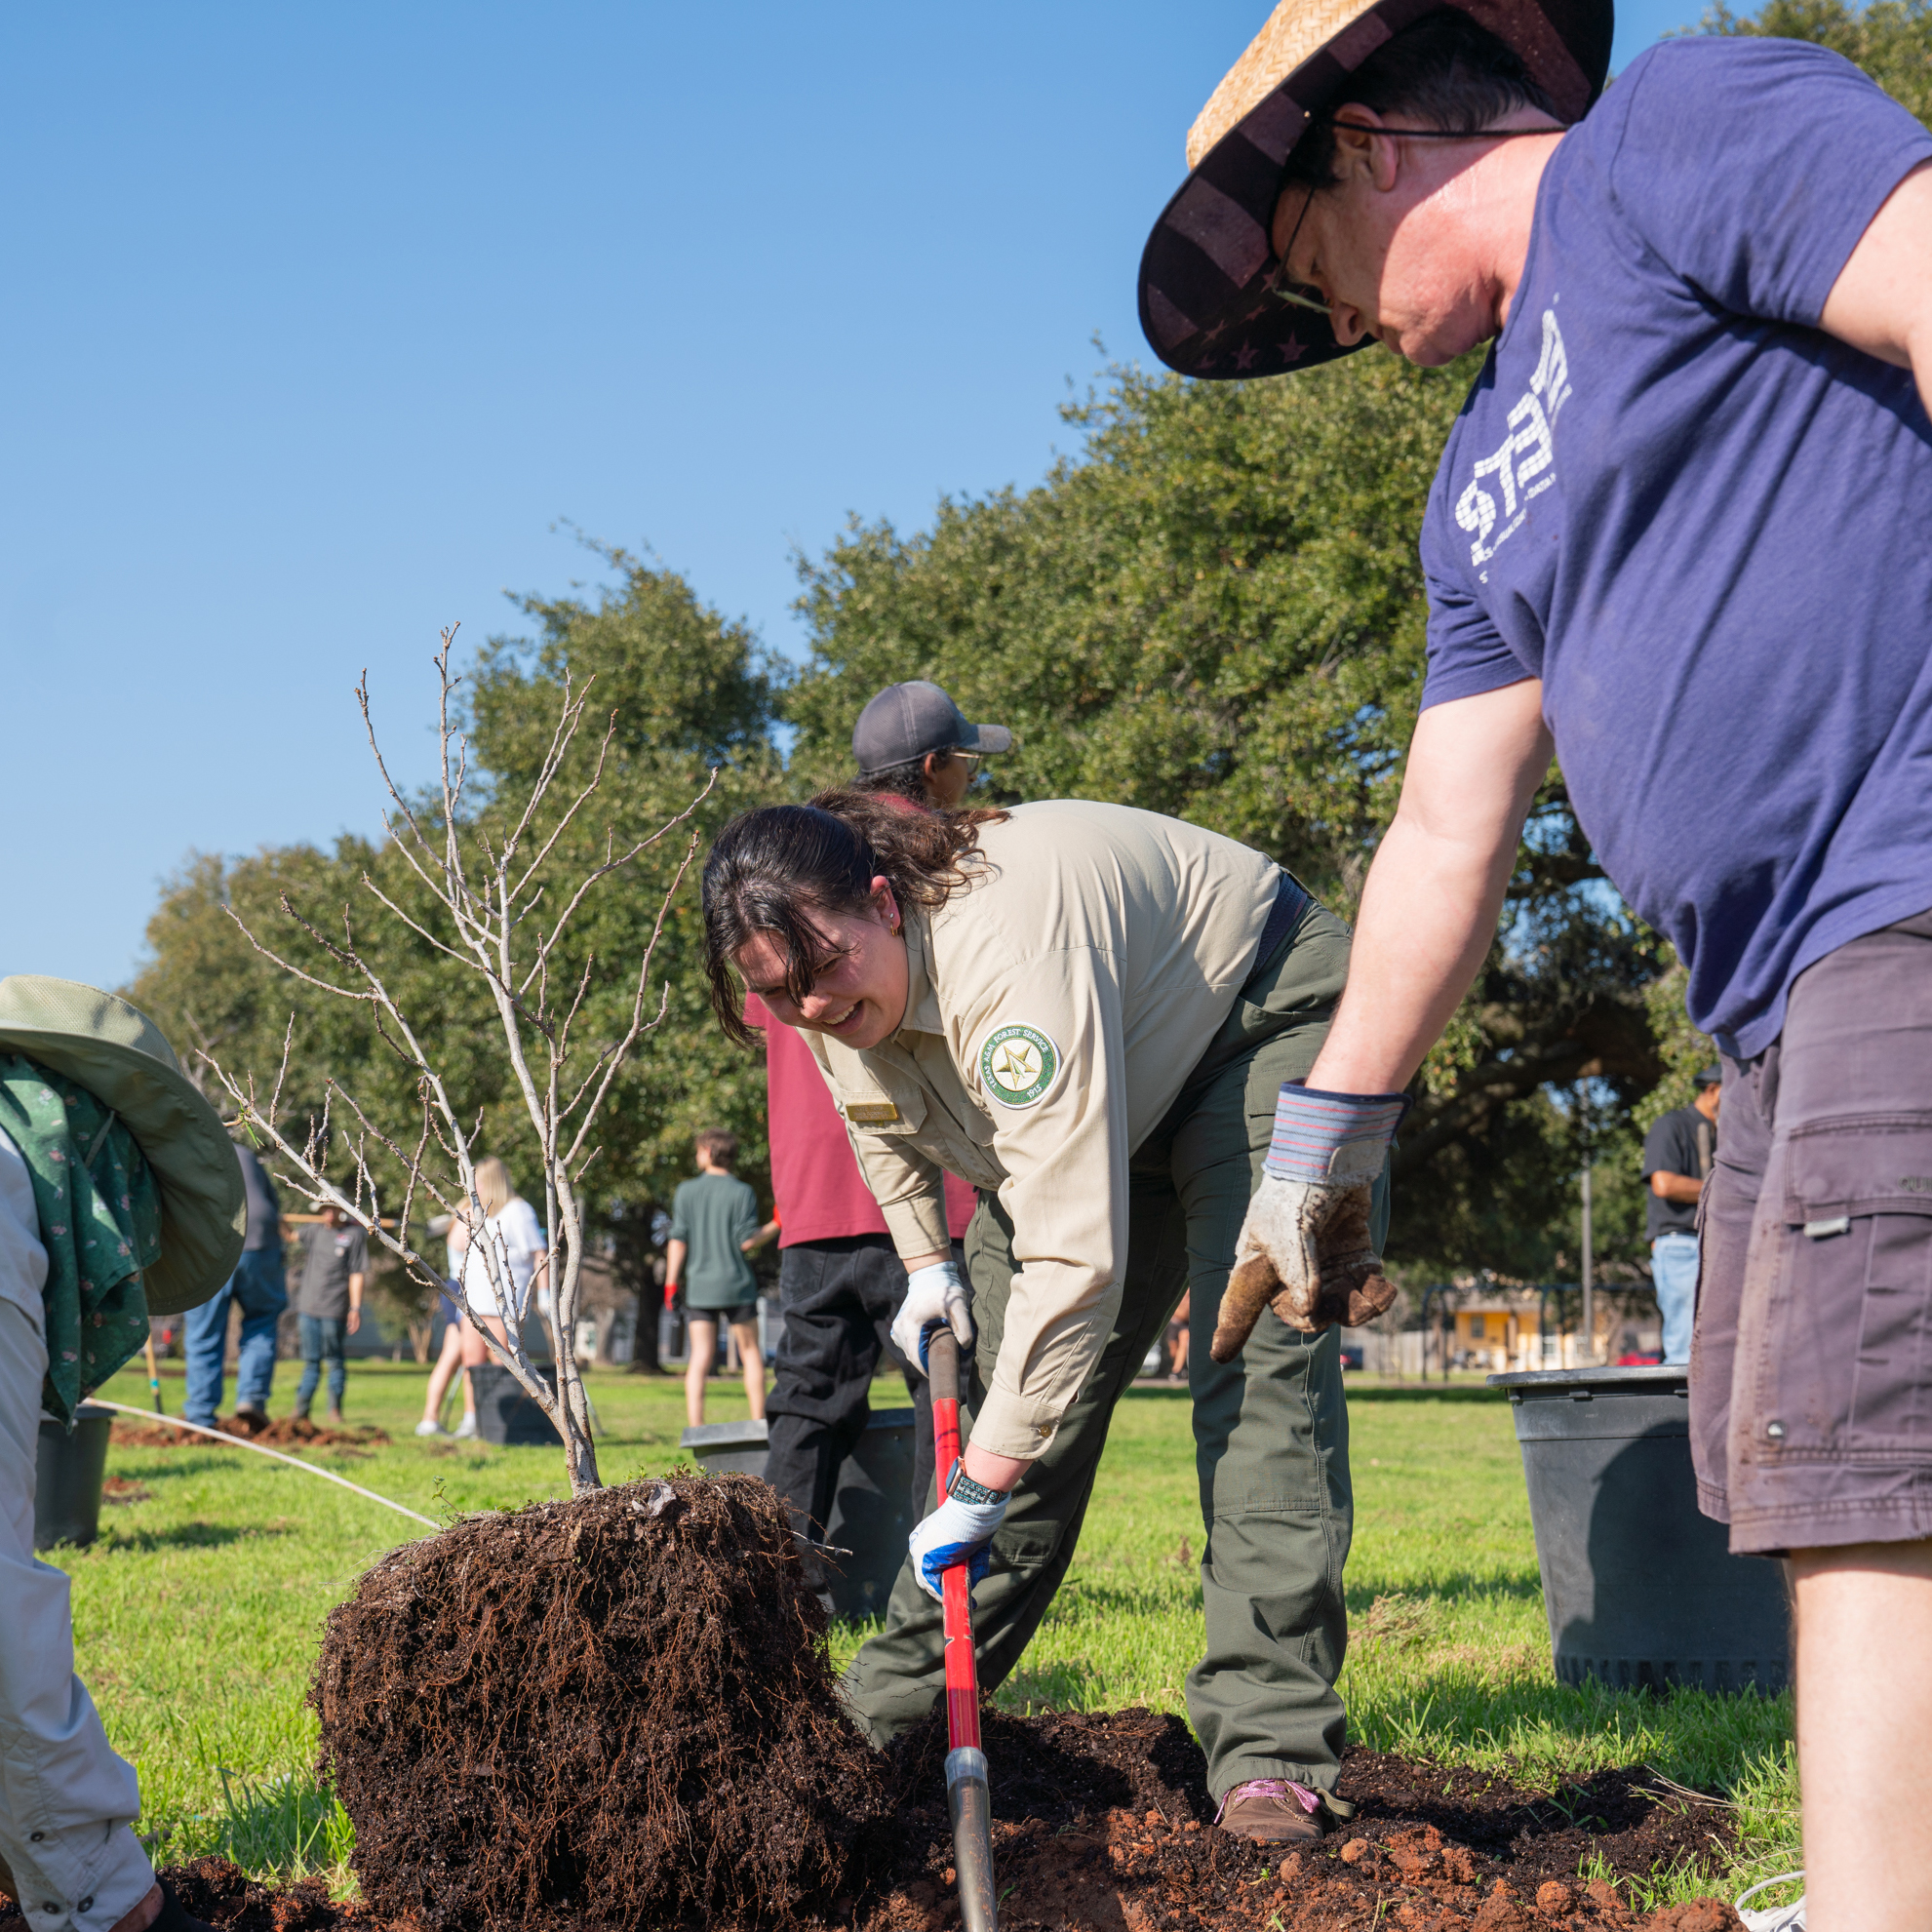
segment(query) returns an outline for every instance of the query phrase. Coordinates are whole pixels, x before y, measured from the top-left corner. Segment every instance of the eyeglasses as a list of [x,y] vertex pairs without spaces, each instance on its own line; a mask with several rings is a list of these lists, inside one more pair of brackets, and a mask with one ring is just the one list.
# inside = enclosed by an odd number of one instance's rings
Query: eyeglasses
[[[1313,183],[1305,184],[1305,198],[1287,241],[1265,287],[1281,302],[1307,308],[1327,318],[1331,313],[1329,304],[1312,286],[1294,283],[1287,278],[1288,261],[1316,191]],[[1370,129],[1360,123],[1327,122],[1328,127],[1388,136],[1392,138],[1463,141],[1495,140],[1566,133],[1566,126],[1541,128],[1462,132],[1439,130],[1394,129]],[[1277,193],[1277,203],[1286,188],[1285,183]]]
[[954,748],[950,756],[966,765],[969,772],[976,770],[981,762],[983,755],[976,752],[971,752]]

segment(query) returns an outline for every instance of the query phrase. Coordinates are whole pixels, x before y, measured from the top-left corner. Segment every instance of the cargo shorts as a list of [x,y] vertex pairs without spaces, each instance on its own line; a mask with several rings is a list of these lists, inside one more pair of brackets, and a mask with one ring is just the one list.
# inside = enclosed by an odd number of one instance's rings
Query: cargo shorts
[[1701,1509],[1729,1526],[1733,1554],[1759,1554],[1932,1537],[1932,912],[1855,939],[1807,968],[1793,985],[1781,1037],[1752,1061],[1725,1060],[1717,1150],[1700,1206],[1701,1274],[1690,1372],[1691,1428]]

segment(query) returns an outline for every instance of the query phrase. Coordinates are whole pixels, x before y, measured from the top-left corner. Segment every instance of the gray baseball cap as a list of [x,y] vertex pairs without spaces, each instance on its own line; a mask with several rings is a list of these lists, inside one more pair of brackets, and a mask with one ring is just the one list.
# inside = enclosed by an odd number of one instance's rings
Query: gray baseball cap
[[852,737],[852,750],[861,776],[870,776],[887,769],[923,758],[927,753],[958,749],[980,753],[1003,753],[1012,748],[1012,731],[1002,726],[969,724],[948,693],[933,682],[919,680],[890,685],[869,701],[859,716]]

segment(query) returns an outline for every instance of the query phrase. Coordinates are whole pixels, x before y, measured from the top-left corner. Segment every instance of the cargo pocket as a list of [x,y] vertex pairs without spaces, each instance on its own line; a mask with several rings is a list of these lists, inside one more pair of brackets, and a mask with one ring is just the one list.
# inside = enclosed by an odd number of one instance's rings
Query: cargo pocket
[[1778,1382],[1788,1448],[1833,1437],[1843,1450],[1880,1454],[1932,1453],[1932,1114],[1909,1114],[1825,1122],[1794,1131],[1787,1141],[1781,1209],[1790,1299]]

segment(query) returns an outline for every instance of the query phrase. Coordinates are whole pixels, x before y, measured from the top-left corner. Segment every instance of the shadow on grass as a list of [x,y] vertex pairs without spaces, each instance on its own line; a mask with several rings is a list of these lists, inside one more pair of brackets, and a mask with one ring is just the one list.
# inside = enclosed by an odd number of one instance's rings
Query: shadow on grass
[[240,1541],[284,1536],[293,1533],[293,1526],[284,1524],[243,1525],[217,1523],[197,1519],[164,1530],[123,1530],[118,1527],[103,1533],[91,1549],[104,1554],[148,1554],[168,1550],[218,1549]]
[[1415,1584],[1395,1593],[1371,1586],[1345,1586],[1345,1599],[1352,1620],[1369,1612],[1377,1600],[1420,1604],[1478,1599],[1541,1600],[1542,1591],[1540,1576],[1534,1567],[1517,1571],[1450,1572],[1435,1576],[1427,1585]]

